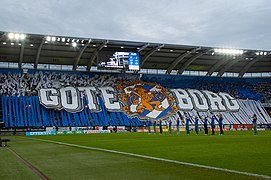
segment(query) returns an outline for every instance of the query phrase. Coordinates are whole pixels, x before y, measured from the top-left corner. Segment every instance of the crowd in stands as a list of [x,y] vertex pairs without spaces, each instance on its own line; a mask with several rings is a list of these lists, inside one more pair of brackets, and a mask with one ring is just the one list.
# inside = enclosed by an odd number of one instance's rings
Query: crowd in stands
[[262,94],[262,101],[265,102],[269,101],[270,103],[271,99],[271,83],[258,83],[257,85],[252,87],[254,91],[259,92],[257,93]]
[[[118,80],[124,80],[139,79],[139,75],[101,74],[95,74],[91,73],[87,74],[80,74],[72,72],[67,73],[59,72],[37,71],[33,73],[0,73],[0,95],[10,96],[33,95],[37,95],[37,91],[41,88],[59,88],[67,86],[81,87],[88,86],[94,86],[99,87],[116,85]],[[245,78],[230,78],[232,79],[213,77],[185,76],[148,75],[143,75],[141,80],[148,82],[155,82],[167,88],[186,88],[202,90],[210,90],[214,92],[227,92],[236,98],[245,99],[251,99],[265,101],[271,100],[271,81],[256,83],[246,82]]]
[[[97,87],[116,86],[118,80],[129,81],[136,79],[140,79],[147,82],[155,82],[167,88],[186,88],[204,90],[208,90],[216,92],[227,92],[237,98],[246,99],[263,100],[264,98],[271,99],[271,82],[270,80],[251,83],[241,78],[232,79],[212,77],[180,76],[156,75],[121,74],[88,73],[72,72],[50,71],[37,71],[27,72],[0,70],[0,109],[2,109],[2,119],[6,127],[49,126],[91,126],[100,125],[104,126],[113,125],[129,125],[136,126],[144,124],[136,117],[130,118],[122,112],[113,112],[103,113],[106,111],[94,112],[89,112],[86,107],[82,112],[76,113],[70,113],[62,110],[58,111],[54,109],[45,109],[39,102],[39,98],[36,96],[39,89],[44,88],[59,88],[69,86],[78,87],[93,86]],[[253,101],[240,100],[241,111],[237,113],[222,113],[225,118],[225,124],[246,124],[251,123],[246,121],[251,113],[251,110],[258,113],[259,122],[263,124],[270,121],[270,117],[264,116],[265,112],[262,108],[259,102]],[[180,116],[176,114],[168,118],[175,124],[176,120]],[[196,115],[196,112],[191,112],[191,117]],[[104,104],[100,103],[102,109],[105,109]],[[203,113],[198,113],[202,116],[208,116]],[[86,99],[83,104],[87,104]],[[99,101],[102,101],[100,97]]]
[[234,78],[229,79],[225,78],[211,77],[187,77],[161,76],[158,75],[154,76],[143,76],[143,80],[145,81],[158,83],[165,87],[170,88],[186,88],[202,90],[210,90],[214,92],[226,92],[237,98],[244,99],[249,99],[265,101],[271,99],[271,82],[260,83],[254,82],[246,82],[246,79]]
[[37,91],[42,88],[59,88],[67,86],[80,87],[93,86],[97,87],[112,86],[116,85],[117,81],[121,79],[122,80],[130,80],[138,77],[128,76],[115,76],[111,74],[95,75],[92,74],[88,75],[78,75],[74,73],[72,74],[52,72],[40,72],[42,71],[31,74],[27,73],[16,73],[0,74],[0,95],[11,96],[37,95]]

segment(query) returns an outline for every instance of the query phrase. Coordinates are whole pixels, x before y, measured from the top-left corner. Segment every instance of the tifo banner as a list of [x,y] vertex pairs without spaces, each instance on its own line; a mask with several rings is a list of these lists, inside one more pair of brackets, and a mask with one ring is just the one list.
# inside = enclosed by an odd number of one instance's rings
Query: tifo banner
[[[221,93],[223,92],[216,93],[206,90],[186,89],[167,89],[156,83],[150,83],[139,80],[135,80],[131,81],[118,81],[116,87],[97,87],[93,86],[89,87],[73,87],[69,86],[58,89],[54,88],[42,89],[39,90],[39,96],[40,102],[44,107],[59,110],[63,109],[69,112],[80,112],[86,107],[92,112],[98,112],[102,110],[100,103],[104,103],[106,110],[113,112],[123,112],[130,117],[137,117],[142,120],[147,119],[156,120],[163,119],[174,114],[179,110],[184,111],[190,111],[195,110],[199,112],[221,112],[225,111],[232,112],[239,110],[239,105],[236,99],[227,93]],[[99,100],[100,97],[102,101]]]

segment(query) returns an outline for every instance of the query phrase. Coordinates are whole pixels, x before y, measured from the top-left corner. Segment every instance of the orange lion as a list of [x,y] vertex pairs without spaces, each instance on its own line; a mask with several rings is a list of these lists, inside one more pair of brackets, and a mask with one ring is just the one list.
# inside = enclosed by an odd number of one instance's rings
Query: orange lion
[[[141,98],[141,102],[136,101],[136,104],[138,104],[137,109],[137,110],[139,113],[143,113],[145,109],[149,111],[153,111],[153,109],[160,111],[162,111],[166,109],[162,107],[158,107],[162,104],[161,103],[160,101],[150,101],[152,100],[154,96],[154,92],[148,91],[150,90],[145,90],[142,85],[136,85],[135,88],[128,88],[127,90],[134,93],[136,95],[140,98]],[[152,105],[155,105],[153,108]]]

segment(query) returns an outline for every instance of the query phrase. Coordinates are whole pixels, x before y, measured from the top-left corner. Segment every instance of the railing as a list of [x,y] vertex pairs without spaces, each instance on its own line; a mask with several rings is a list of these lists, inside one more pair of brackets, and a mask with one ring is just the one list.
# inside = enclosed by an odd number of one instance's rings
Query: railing
[[[39,64],[37,68],[39,70],[59,70],[72,71],[72,65],[64,65],[44,64]],[[271,72],[260,72],[258,73],[245,73],[243,77],[251,78],[258,77],[271,77]],[[158,69],[142,69],[137,73],[142,74],[165,74],[166,70]],[[208,71],[184,71],[182,75],[191,76],[206,76],[207,72]],[[0,62],[0,68],[18,68],[18,63],[4,62]],[[116,72],[121,72],[117,70],[98,70],[96,66],[92,66],[90,71],[95,72],[111,72],[115,73]],[[22,64],[22,68],[25,69],[34,69],[34,64],[28,63],[24,63],[26,64]],[[238,73],[231,73],[228,72],[224,73],[223,77],[238,77]],[[80,66],[76,69],[79,71],[87,71],[85,66]],[[170,75],[177,75],[177,70],[173,70]],[[211,76],[216,76],[218,72],[214,72]]]

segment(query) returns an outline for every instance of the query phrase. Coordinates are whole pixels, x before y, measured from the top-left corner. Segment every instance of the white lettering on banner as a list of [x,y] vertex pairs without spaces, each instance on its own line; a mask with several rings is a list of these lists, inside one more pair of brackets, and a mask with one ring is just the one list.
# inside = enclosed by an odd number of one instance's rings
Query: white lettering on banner
[[107,109],[112,111],[113,110],[120,110],[121,108],[120,104],[116,97],[114,96],[113,92],[115,92],[114,88],[110,87],[100,87],[99,90],[101,91],[102,95],[105,105],[105,106]]
[[47,108],[55,108],[59,109],[60,107],[60,105],[58,95],[58,91],[56,89],[52,88],[48,89],[40,89],[39,91],[39,95],[40,103]]
[[195,110],[198,111],[206,111],[210,108],[208,108],[208,104],[206,99],[201,91],[192,89],[188,89],[190,90],[187,90],[189,94],[191,97],[194,107]]
[[204,89],[203,94],[204,92],[207,97],[207,99],[209,102],[210,111],[215,111],[213,112],[222,111],[226,111],[226,109],[224,105],[222,103],[222,99],[219,95],[215,93],[210,91],[205,90]]
[[231,96],[227,93],[225,93],[219,92],[219,94],[222,98],[224,102],[225,106],[226,104],[227,111],[238,111],[239,109],[239,105],[236,99]]
[[100,107],[98,101],[97,92],[95,87],[78,87],[79,92],[80,91],[83,91],[87,98],[88,104],[88,108],[92,111],[96,111],[94,112],[100,111]]
[[82,104],[81,99],[77,90],[73,87],[64,87],[66,88],[61,88],[60,91],[61,99],[61,103],[63,107],[66,111],[74,111],[76,112],[81,111],[82,107]]
[[[39,89],[39,95],[40,103],[47,108],[64,109],[69,112],[81,112],[84,108],[83,98],[86,98],[87,102],[87,106],[91,112],[97,112],[101,111],[101,105],[98,100],[100,96],[103,100],[104,106],[109,111],[124,111],[129,117],[129,113],[125,112],[125,108],[129,108],[135,104],[142,108],[134,108],[134,111],[138,111],[138,114],[142,117],[157,119],[166,117],[173,113],[175,113],[179,110],[184,111],[192,111],[193,109],[199,112],[204,112],[209,110],[210,112],[231,111],[239,111],[239,105],[236,99],[227,93],[216,93],[205,90],[202,91],[193,89],[184,90],[186,89],[172,89],[168,90],[159,85],[145,84],[141,82],[141,86],[142,92],[147,92],[148,96],[144,97],[144,93],[139,97],[131,95],[131,93],[122,94],[120,90],[125,89],[125,87],[120,86],[116,89],[112,87],[65,87],[58,90],[53,88],[47,89]],[[159,111],[155,117],[151,114],[159,110]],[[137,86],[129,85],[129,88],[136,88]],[[144,107],[151,107],[146,109],[142,109]],[[165,101],[169,105],[165,106]]]
[[185,111],[191,111],[193,109],[193,105],[190,96],[189,98],[189,94],[183,89],[171,89],[170,91],[172,92],[175,97],[176,102],[177,100],[177,105],[180,110]]

